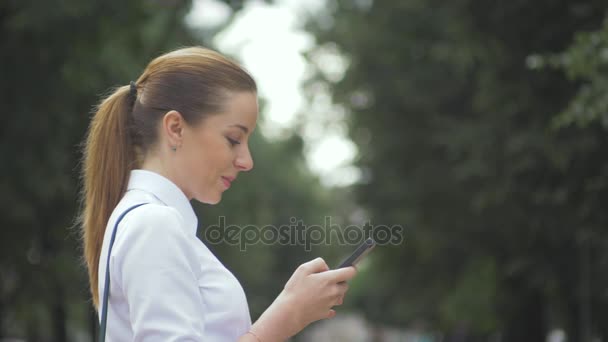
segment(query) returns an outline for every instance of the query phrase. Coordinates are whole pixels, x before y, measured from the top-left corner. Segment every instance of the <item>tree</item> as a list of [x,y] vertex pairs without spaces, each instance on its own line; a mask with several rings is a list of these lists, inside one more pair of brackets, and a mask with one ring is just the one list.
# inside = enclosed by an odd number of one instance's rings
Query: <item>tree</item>
[[[360,304],[372,319],[402,325],[420,318],[447,332],[465,328],[475,337],[498,333],[507,341],[536,341],[544,339],[547,330],[555,326],[565,327],[569,334],[589,341],[589,331],[600,336],[607,336],[599,322],[583,333],[583,307],[590,306],[596,316],[607,308],[601,296],[603,249],[606,221],[603,211],[603,162],[600,152],[606,147],[605,133],[599,129],[552,131],[551,123],[577,93],[580,83],[572,82],[554,70],[535,71],[525,65],[535,53],[556,53],[567,47],[576,32],[598,28],[607,8],[600,0],[574,4],[564,1],[490,3],[473,0],[450,1],[419,0],[402,2],[335,1],[332,14],[315,16],[310,23],[320,46],[334,45],[350,61],[344,78],[332,85],[333,100],[349,110],[350,135],[361,151],[358,164],[365,176],[357,188],[360,200],[376,222],[408,224],[405,245],[378,250],[372,272],[374,290],[361,288]],[[592,186],[599,190],[591,196],[587,189]],[[588,298],[584,306],[580,296]]]

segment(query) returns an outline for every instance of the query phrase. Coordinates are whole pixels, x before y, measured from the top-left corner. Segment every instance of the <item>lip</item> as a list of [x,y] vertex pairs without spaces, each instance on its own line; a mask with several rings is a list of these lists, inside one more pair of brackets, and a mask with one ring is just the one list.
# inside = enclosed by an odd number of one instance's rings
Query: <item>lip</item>
[[232,182],[234,181],[235,177],[229,177],[221,176],[222,180],[227,189],[230,188]]

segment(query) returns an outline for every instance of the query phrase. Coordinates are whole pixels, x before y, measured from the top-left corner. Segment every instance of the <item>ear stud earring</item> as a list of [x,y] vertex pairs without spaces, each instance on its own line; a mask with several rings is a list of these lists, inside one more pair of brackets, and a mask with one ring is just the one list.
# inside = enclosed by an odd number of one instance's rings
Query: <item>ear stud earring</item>
[[177,147],[175,146],[171,146],[171,149],[174,153],[177,149]]

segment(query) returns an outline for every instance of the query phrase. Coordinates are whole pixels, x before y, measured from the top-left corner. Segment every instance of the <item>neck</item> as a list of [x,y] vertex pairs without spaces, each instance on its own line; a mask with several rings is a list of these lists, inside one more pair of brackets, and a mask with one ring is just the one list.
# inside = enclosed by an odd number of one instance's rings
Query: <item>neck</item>
[[149,171],[154,172],[168,179],[179,187],[189,200],[193,198],[186,190],[178,180],[177,176],[173,170],[173,168],[167,166],[167,163],[163,161],[163,159],[158,156],[154,155],[146,156],[146,157],[141,165],[141,169]]

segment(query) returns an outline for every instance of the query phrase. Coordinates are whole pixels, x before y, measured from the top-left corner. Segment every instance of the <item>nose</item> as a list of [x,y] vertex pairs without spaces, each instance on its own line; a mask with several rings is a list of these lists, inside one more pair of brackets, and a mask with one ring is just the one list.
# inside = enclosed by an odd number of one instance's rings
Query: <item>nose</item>
[[242,152],[238,154],[235,160],[235,166],[241,171],[248,171],[252,169],[254,164],[253,159],[249,150],[249,146],[245,146],[245,147]]

